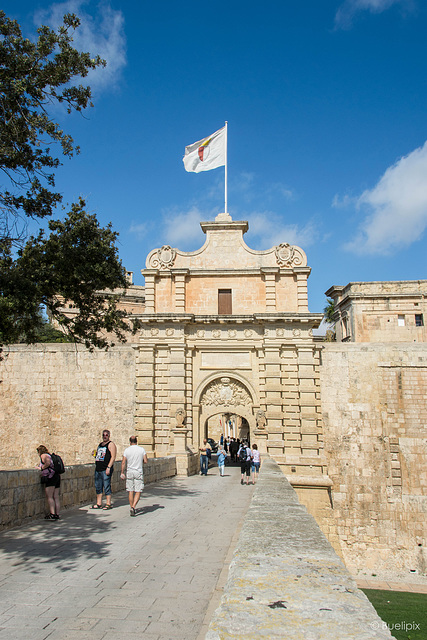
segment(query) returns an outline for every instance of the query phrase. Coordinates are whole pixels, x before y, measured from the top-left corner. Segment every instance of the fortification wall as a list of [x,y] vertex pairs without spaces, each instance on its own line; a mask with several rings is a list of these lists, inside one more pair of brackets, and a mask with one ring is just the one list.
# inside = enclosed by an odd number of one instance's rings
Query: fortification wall
[[[355,573],[400,573],[407,576],[410,572],[426,573],[427,471],[426,457],[427,441],[427,343],[387,344],[324,343],[320,371],[325,461],[333,484],[331,494],[333,509],[314,496],[313,500],[303,500],[349,568]],[[40,443],[60,453],[67,465],[91,463],[91,451],[99,442],[102,428],[110,428],[120,458],[134,429],[135,401],[135,350],[129,345],[116,347],[107,352],[97,351],[92,354],[73,345],[11,346],[7,357],[0,365],[0,434],[2,445],[0,456],[0,469],[32,468],[37,462],[36,448]]]
[[426,547],[427,539],[427,345],[418,343],[382,344],[326,343],[322,353],[321,380],[321,400],[324,424],[325,455],[328,463],[328,473],[333,482],[332,493],[333,508],[318,521],[328,537],[338,535],[341,554],[352,573],[402,574],[407,576],[411,573],[425,574],[427,563]]
[[118,346],[108,351],[89,352],[84,348],[69,344],[47,344],[31,346],[19,345],[10,347],[6,352],[6,357],[0,364],[0,440],[2,444],[0,452],[0,469],[18,469],[34,467],[38,460],[36,448],[40,443],[62,455],[66,464],[79,464],[93,461],[91,453],[101,440],[101,432],[104,427],[109,429],[121,455],[134,431],[135,375],[135,356],[132,346]]

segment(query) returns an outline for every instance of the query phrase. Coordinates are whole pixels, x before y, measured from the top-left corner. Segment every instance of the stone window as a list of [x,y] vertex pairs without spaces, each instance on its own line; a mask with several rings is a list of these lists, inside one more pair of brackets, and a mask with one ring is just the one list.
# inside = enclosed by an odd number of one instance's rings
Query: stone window
[[420,327],[424,326],[423,315],[424,314],[415,314],[415,326]]
[[402,327],[405,326],[405,316],[403,315],[398,315],[398,326]]
[[231,289],[218,289],[218,315],[232,315],[232,293]]

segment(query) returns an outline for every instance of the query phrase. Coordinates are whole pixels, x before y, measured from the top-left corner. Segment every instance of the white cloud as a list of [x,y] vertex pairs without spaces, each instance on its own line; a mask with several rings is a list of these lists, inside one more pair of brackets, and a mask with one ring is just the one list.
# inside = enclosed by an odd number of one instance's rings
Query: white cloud
[[189,245],[194,245],[193,250],[199,248],[204,243],[204,237],[200,227],[201,220],[211,220],[216,214],[212,215],[211,212],[207,214],[203,212],[195,206],[186,212],[169,210],[163,214],[163,230],[162,237],[172,246],[180,248],[189,248]]
[[272,212],[267,211],[263,212],[254,212],[243,216],[249,223],[249,233],[250,237],[255,236],[258,240],[258,247],[264,249],[270,248],[278,244],[286,242],[290,244],[299,246],[303,248],[312,245],[318,239],[319,233],[316,224],[312,221],[308,221],[305,225],[301,226],[294,224],[284,224],[279,216]]
[[139,224],[132,224],[129,229],[128,232],[134,235],[139,239],[144,239],[147,233],[147,225],[143,223]]
[[90,71],[84,80],[93,90],[110,89],[117,83],[122,69],[126,63],[126,41],[124,31],[124,18],[121,11],[113,10],[107,1],[101,0],[94,11],[90,13],[86,10],[85,5],[94,5],[88,0],[68,0],[61,3],[54,3],[47,9],[38,11],[35,15],[35,21],[37,25],[44,24],[56,29],[62,23],[62,19],[65,13],[74,13],[82,20],[79,28],[74,32],[73,41],[75,47],[79,50],[89,52],[92,56],[99,55],[108,62],[106,67]]
[[335,16],[335,28],[350,28],[353,19],[356,14],[361,11],[367,10],[372,13],[381,13],[389,8],[393,5],[399,4],[408,7],[413,4],[413,0],[345,0],[341,6],[338,9]]
[[361,254],[387,254],[405,247],[420,239],[427,226],[427,141],[423,147],[418,148],[389,167],[374,188],[361,194],[357,201],[357,208],[367,208],[370,212],[362,223],[355,239],[345,245],[346,249]]
[[357,204],[358,199],[354,197],[348,195],[340,196],[339,194],[335,194],[335,195],[332,201],[332,206],[339,209],[341,208],[345,208],[352,204],[358,205]]
[[283,198],[286,200],[291,200],[295,199],[294,193],[289,186],[280,182],[268,183],[261,186],[257,183],[257,177],[255,173],[251,172],[241,172],[229,183],[229,191],[232,196],[238,197],[241,202],[243,200],[247,203],[260,199],[267,200],[272,200],[278,197]]

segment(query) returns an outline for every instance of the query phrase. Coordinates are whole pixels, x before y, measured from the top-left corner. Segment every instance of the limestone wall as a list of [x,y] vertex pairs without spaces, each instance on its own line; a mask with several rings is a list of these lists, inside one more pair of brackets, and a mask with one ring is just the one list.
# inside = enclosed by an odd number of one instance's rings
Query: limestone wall
[[427,542],[427,345],[414,343],[400,344],[342,344],[326,343],[322,353],[321,380],[321,397],[324,425],[324,443],[329,475],[333,482],[331,495],[333,504],[330,517],[320,521],[326,535],[337,533],[342,555],[347,565],[353,572],[401,574],[426,573],[427,557],[425,549]]
[[[40,482],[40,474],[38,470],[27,469],[8,471],[0,471],[0,501],[1,511],[0,530],[26,523],[32,519],[42,517],[48,512],[44,489]],[[61,509],[95,501],[94,480],[94,464],[67,466],[65,473],[61,477],[61,486],[60,493]],[[174,456],[150,461],[144,466],[144,483],[149,484],[176,475],[176,461]],[[116,464],[112,481],[113,499],[114,505],[114,492],[125,489],[125,481],[120,480],[120,466]]]
[[66,465],[92,462],[91,452],[101,440],[101,432],[104,427],[109,429],[121,455],[134,431],[135,375],[135,355],[131,346],[119,346],[109,351],[97,351],[92,354],[82,347],[77,348],[71,344],[47,344],[31,346],[19,345],[10,347],[5,359],[0,363],[0,438],[2,445],[0,453],[0,469],[34,467],[38,460],[36,448],[40,443],[63,456]]

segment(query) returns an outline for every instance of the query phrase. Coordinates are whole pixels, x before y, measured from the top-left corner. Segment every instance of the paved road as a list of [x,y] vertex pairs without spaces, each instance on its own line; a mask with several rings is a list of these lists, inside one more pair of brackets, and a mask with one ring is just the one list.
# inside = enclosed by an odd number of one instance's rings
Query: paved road
[[137,518],[130,518],[126,492],[114,495],[114,508],[110,511],[94,511],[88,506],[64,512],[62,521],[37,521],[31,525],[0,534],[0,639],[17,640],[43,640],[47,638],[63,640],[137,640],[193,640],[204,636],[204,619],[209,607],[214,607],[219,577],[225,573],[227,556],[250,501],[253,488],[239,485],[240,469],[227,466],[224,478],[219,477],[217,468],[212,466],[207,477],[195,476],[184,479],[171,479],[147,486],[140,502]]

